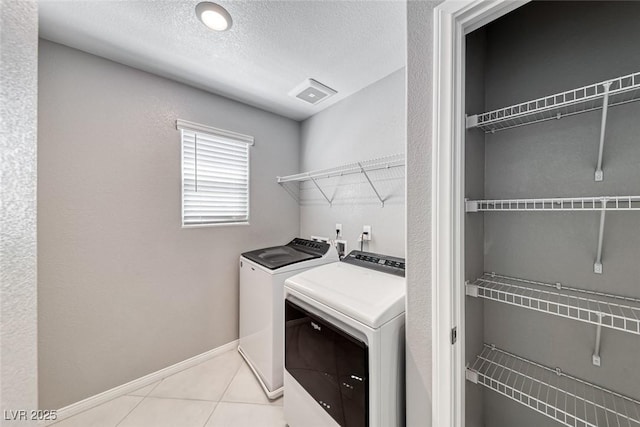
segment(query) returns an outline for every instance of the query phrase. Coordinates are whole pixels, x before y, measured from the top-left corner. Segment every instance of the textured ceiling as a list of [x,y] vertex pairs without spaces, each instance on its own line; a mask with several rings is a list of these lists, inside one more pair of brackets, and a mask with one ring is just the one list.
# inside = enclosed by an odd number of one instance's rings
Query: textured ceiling
[[[233,24],[231,30],[221,33],[210,31],[196,19],[194,9],[198,1],[82,0],[39,0],[41,37],[147,71],[177,80],[298,120],[306,118],[397,70],[405,66],[406,6],[405,1],[217,1],[232,14]],[[313,106],[287,94],[307,78],[313,78],[338,91],[337,95]]]

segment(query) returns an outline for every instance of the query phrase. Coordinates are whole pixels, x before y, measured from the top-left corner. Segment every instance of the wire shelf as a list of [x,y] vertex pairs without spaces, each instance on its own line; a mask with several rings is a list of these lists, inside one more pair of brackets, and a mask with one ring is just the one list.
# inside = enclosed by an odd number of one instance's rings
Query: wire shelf
[[466,201],[466,212],[494,211],[600,211],[604,210],[609,211],[613,210],[628,211],[633,211],[640,210],[640,196],[602,196],[598,197],[558,198],[530,199],[514,199],[492,200],[470,200]]
[[466,286],[467,295],[478,297],[524,308],[605,327],[630,333],[640,335],[640,299],[620,296],[570,287],[559,284],[551,284],[498,275],[494,273],[487,273]]
[[631,398],[566,374],[557,368],[553,369],[485,344],[483,351],[475,360],[473,366],[467,369],[466,377],[469,381],[480,384],[530,408],[558,422],[562,425],[572,427],[640,427],[640,402]]
[[[348,164],[332,168],[324,169],[281,177],[277,177],[277,182],[286,188],[285,183],[311,181],[331,207],[333,201],[320,186],[316,181],[320,179],[336,177],[353,174],[362,174],[370,186],[383,207],[386,199],[382,196],[370,177],[368,172],[379,170],[405,166],[405,158],[404,154],[398,154],[389,156],[358,162]],[[295,198],[295,193],[287,189],[292,194]]]
[[614,106],[640,100],[640,72],[632,74],[578,88],[518,104],[468,117],[467,122],[467,128],[478,128],[491,133],[498,131],[568,116],[603,108],[603,100],[608,87],[608,106]]
[[308,181],[312,179],[321,179],[359,173],[377,170],[405,166],[405,157],[403,153],[359,162],[351,163],[331,168],[323,169],[286,176],[277,177],[277,182],[279,183]]

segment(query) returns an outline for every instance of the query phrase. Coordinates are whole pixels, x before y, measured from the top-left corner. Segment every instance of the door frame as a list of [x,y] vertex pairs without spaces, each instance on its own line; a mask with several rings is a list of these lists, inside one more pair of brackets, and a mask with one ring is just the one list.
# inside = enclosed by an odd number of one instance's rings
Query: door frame
[[[432,164],[432,255],[431,298],[433,349],[432,378],[432,426],[438,426],[465,427],[465,358],[464,227],[464,167],[465,107],[464,90],[465,68],[465,35],[527,3],[529,0],[516,1],[506,0],[476,0],[470,1],[446,0],[434,9],[433,105]],[[452,328],[457,329],[457,341],[452,345]]]

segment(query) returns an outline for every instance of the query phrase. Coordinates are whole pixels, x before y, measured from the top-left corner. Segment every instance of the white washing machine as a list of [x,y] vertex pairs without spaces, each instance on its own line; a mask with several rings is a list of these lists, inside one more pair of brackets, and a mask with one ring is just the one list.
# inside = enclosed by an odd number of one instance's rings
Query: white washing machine
[[285,279],[310,268],[329,263],[338,261],[337,251],[330,244],[297,238],[286,245],[255,250],[241,255],[239,264],[240,272],[240,334],[238,350],[255,374],[267,396],[271,399],[279,397],[283,393],[284,304],[283,289]]
[[315,268],[289,278],[285,283],[285,343],[284,408],[285,420],[290,427],[395,427],[404,425],[404,383],[405,263],[403,259],[359,251],[353,251],[340,262]]

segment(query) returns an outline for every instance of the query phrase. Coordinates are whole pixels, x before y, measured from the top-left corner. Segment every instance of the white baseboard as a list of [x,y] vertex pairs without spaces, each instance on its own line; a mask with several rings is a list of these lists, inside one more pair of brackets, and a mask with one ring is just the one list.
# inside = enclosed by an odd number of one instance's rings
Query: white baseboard
[[107,402],[113,399],[127,394],[158,381],[184,370],[190,368],[225,352],[238,348],[238,339],[231,342],[154,372],[96,395],[90,397],[57,410],[57,420],[40,424],[46,426],[70,417]]

